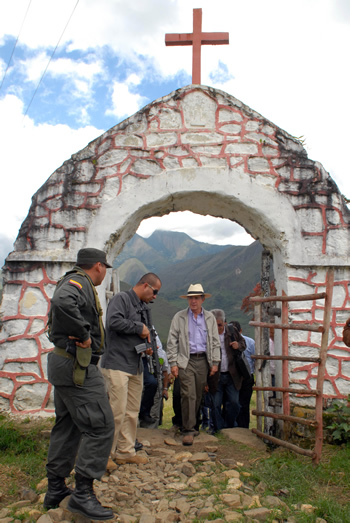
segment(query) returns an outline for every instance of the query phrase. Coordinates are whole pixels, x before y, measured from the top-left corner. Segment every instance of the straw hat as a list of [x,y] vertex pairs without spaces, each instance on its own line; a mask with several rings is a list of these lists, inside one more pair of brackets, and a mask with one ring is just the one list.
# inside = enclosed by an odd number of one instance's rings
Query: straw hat
[[188,298],[194,296],[202,296],[206,298],[211,297],[212,295],[204,292],[203,288],[201,284],[191,284],[189,287],[186,295],[181,295],[180,298]]

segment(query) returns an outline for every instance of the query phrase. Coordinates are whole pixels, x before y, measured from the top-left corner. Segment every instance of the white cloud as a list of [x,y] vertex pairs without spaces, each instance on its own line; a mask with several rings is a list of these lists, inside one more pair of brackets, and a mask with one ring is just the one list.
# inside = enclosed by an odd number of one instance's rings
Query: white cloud
[[344,24],[350,24],[350,4],[348,0],[333,0],[333,11],[334,15],[337,19],[340,22]]
[[[107,115],[114,115],[119,119],[130,116],[136,112],[147,102],[147,98],[137,93],[133,93],[129,90],[129,86],[127,82],[123,82],[123,83],[115,81],[113,82],[112,103],[112,108],[108,109],[106,112]],[[130,85],[132,88],[134,84],[131,83]]]
[[1,177],[6,188],[6,199],[0,207],[0,221],[3,230],[9,238],[14,239],[22,222],[26,216],[30,207],[31,197],[55,170],[74,153],[83,148],[93,139],[103,133],[100,129],[90,126],[74,130],[65,125],[35,124],[29,117],[23,118],[23,103],[13,95],[9,95],[0,101],[0,122],[6,122],[6,125],[0,125],[0,142],[4,153],[1,163]]
[[21,69],[26,78],[26,80],[33,83],[37,83],[40,79],[48,63],[49,57],[45,52],[40,52],[40,53],[31,58],[24,60],[20,60]]
[[90,64],[82,60],[76,60],[64,58],[60,58],[51,62],[48,72],[53,76],[62,76],[77,77],[89,81],[93,81],[96,76],[103,74],[103,66],[100,61],[92,60]]
[[54,78],[62,79],[68,83],[73,83],[74,88],[77,96],[86,96],[92,87],[96,77],[103,76],[104,72],[103,65],[99,60],[95,60],[88,63],[82,60],[76,60],[65,58],[61,58],[49,61],[50,57],[46,53],[42,52],[32,58],[20,61],[22,71],[26,79],[37,85],[44,72],[46,76],[50,76]]
[[141,79],[140,75],[133,73],[129,75],[126,81],[127,86],[128,85],[132,85],[135,86],[139,85],[142,79]]
[[173,212],[161,217],[153,217],[142,221],[137,231],[138,234],[143,237],[148,237],[156,230],[167,230],[171,231],[184,232],[198,241],[220,245],[227,245],[231,244],[242,245],[248,245],[254,241],[252,237],[246,233],[244,229],[236,223],[225,219],[195,214],[189,211],[182,212]]

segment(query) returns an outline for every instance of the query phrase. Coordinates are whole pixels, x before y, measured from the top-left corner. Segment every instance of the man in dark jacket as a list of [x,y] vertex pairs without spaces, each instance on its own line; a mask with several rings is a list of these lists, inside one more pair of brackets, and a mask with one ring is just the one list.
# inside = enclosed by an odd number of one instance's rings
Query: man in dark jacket
[[[133,288],[125,292],[119,292],[110,301],[107,310],[106,326],[107,342],[106,352],[101,361],[102,371],[107,383],[109,396],[113,412],[115,425],[115,434],[111,451],[111,458],[118,464],[132,463],[137,464],[147,463],[148,459],[144,456],[136,455],[135,444],[137,425],[143,387],[143,364],[141,353],[134,348],[150,340],[150,333],[151,325],[148,325],[147,304],[155,299],[161,287],[161,280],[154,273],[146,273]],[[146,354],[152,354],[152,349],[146,349]]]
[[[105,520],[114,518],[113,512],[101,506],[93,491],[93,479],[100,479],[105,472],[114,433],[114,421],[102,374],[97,365],[104,348],[104,328],[102,322],[102,311],[95,287],[101,284],[106,274],[106,269],[112,267],[107,263],[105,252],[91,247],[79,250],[76,266],[64,275],[58,283],[53,296],[49,316],[49,339],[55,346],[48,358],[48,379],[55,388],[54,394],[56,421],[51,434],[47,465],[48,487],[43,506],[48,509],[56,507],[67,495],[72,494],[67,506],[69,510],[93,520]],[[75,466],[76,489],[72,492],[65,484],[65,480]]]
[[251,375],[243,379],[241,387],[239,393],[239,399],[241,407],[239,414],[237,419],[238,427],[245,428],[249,428],[250,420],[250,403],[253,392],[254,380],[255,365],[254,361],[251,356],[255,355],[255,340],[243,334],[241,326],[238,321],[232,321],[232,325],[237,329],[244,339],[246,343],[245,357],[248,362],[250,367]]
[[221,360],[219,372],[208,378],[208,383],[209,391],[212,397],[213,406],[212,413],[212,419],[214,426],[214,432],[225,428],[232,428],[237,426],[237,419],[240,409],[239,396],[239,392],[243,379],[238,370],[235,363],[234,350],[244,351],[246,346],[244,340],[235,327],[226,324],[224,311],[220,309],[215,309],[210,311],[216,318],[220,340],[221,348]]

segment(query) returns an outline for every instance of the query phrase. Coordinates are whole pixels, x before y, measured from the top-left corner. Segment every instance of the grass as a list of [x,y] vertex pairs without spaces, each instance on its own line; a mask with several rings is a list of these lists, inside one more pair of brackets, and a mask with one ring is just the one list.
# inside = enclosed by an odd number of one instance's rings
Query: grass
[[37,421],[27,419],[12,419],[4,415],[0,415],[0,478],[1,488],[4,494],[6,486],[6,495],[0,500],[6,502],[7,498],[13,496],[19,496],[22,485],[28,487],[35,489],[38,482],[46,476],[45,466],[48,448],[49,440],[43,436],[43,431],[51,428],[53,421],[48,419]]
[[[329,445],[325,443],[320,464],[316,468],[308,457],[301,456],[282,448],[278,448],[272,451],[267,456],[255,455],[252,449],[250,459],[245,461],[246,465],[239,470],[250,474],[248,485],[255,489],[259,484],[264,486],[264,495],[278,495],[282,492],[286,493],[286,497],[280,496],[288,508],[282,510],[282,514],[277,519],[281,521],[293,515],[299,523],[314,523],[318,518],[322,518],[329,523],[350,523],[350,477],[348,472],[350,460],[350,444],[336,445]],[[163,428],[171,428],[171,419],[173,415],[171,390],[169,390],[169,400],[164,403]],[[213,484],[208,477],[203,483],[203,487],[208,489],[208,496],[213,494],[218,497],[225,489],[225,485]],[[223,434],[218,434],[218,443],[232,448],[232,455],[239,453],[238,444],[226,438]],[[311,504],[315,509],[312,514],[302,512],[300,508],[302,504]],[[254,392],[251,403],[251,409],[255,408],[256,395]],[[251,428],[256,426],[256,417],[251,415]],[[209,519],[215,519],[222,516],[218,513],[214,513]],[[270,521],[276,521],[276,515],[272,515]],[[245,446],[245,455],[248,450]]]
[[[218,445],[225,447],[226,455],[245,463],[237,470],[250,475],[241,477],[246,485],[257,492],[263,491],[262,497],[269,495],[277,495],[288,505],[277,518],[275,514],[265,522],[282,521],[293,516],[298,523],[315,523],[318,518],[322,518],[328,523],[350,523],[350,480],[348,471],[350,460],[350,444],[336,445],[325,444],[320,464],[315,468],[309,458],[292,453],[285,449],[278,448],[268,453],[262,453],[227,439],[224,434],[218,434]],[[0,414],[0,483],[3,496],[0,503],[0,507],[6,506],[11,502],[20,500],[21,486],[34,488],[46,475],[45,466],[49,440],[43,436],[43,431],[50,429],[53,423],[53,419],[37,420],[11,418]],[[218,501],[220,494],[225,491],[226,482],[216,480],[216,474],[222,467],[219,463],[213,463],[215,474],[203,480],[203,486],[207,491],[209,496],[214,495]],[[171,393],[168,401],[164,403],[163,429],[171,427],[172,407]],[[301,504],[311,504],[315,511],[309,515],[300,510]],[[219,511],[205,519],[211,520],[222,516]]]
[[301,504],[310,504],[317,508],[313,515],[300,513],[298,517],[298,522],[314,522],[317,517],[324,518],[327,522],[340,523],[350,522],[350,484],[348,472],[350,455],[350,446],[334,447],[336,446],[325,445],[324,452],[320,464],[316,467],[312,464],[311,460],[280,448],[275,450],[269,457],[254,464],[250,471],[252,482],[256,485],[263,483],[266,487],[265,494],[274,495],[282,490],[288,494],[285,500],[290,508],[300,507]]

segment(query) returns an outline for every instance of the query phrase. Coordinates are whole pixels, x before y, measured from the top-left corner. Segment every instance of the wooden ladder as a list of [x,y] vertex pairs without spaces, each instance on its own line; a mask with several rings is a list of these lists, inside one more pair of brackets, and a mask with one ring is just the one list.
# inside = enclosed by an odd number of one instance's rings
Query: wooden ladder
[[[256,435],[275,444],[285,447],[297,453],[311,457],[314,464],[318,464],[321,457],[323,438],[323,388],[328,345],[328,340],[334,279],[334,269],[328,269],[326,277],[326,291],[322,293],[296,296],[279,296],[255,297],[249,298],[254,304],[254,321],[248,323],[255,327],[255,356],[251,356],[256,360],[256,386],[252,389],[257,391],[257,408],[251,412],[257,416],[257,429],[251,429]],[[311,450],[302,448],[289,442],[263,432],[263,418],[270,418],[290,423],[297,423],[315,428],[315,447]],[[297,330],[317,332],[322,334],[319,356],[313,357],[293,356],[289,355],[288,338],[288,330]],[[323,322],[310,324],[288,323],[288,303],[294,301],[307,301],[324,299],[324,309]],[[295,388],[290,386],[288,361],[310,362],[318,364],[316,389]],[[290,394],[294,394],[315,397],[315,419],[305,419],[290,415]],[[262,354],[262,330],[265,328],[282,330],[282,354],[272,356]],[[282,360],[282,387],[273,387],[267,384],[267,370],[263,373],[264,363],[258,368],[258,362],[265,360]],[[262,315],[262,304],[269,302],[281,302],[281,323],[270,323],[261,321]],[[271,411],[268,392],[282,392],[282,401],[283,413],[276,413]]]

